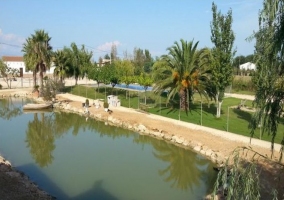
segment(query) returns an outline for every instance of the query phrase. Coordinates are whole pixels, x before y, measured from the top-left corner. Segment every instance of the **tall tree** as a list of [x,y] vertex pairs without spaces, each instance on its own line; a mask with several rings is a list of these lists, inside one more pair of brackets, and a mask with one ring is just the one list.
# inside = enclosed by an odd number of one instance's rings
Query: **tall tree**
[[99,91],[100,82],[101,83],[105,82],[104,81],[103,71],[103,67],[99,66],[95,63],[93,63],[90,67],[89,65],[88,74],[88,78],[97,82],[98,85],[97,90]]
[[217,6],[212,2],[213,21],[211,23],[211,40],[214,45],[212,50],[214,61],[211,68],[212,78],[213,87],[215,87],[216,95],[216,99],[217,111],[216,116],[218,119],[221,115],[221,108],[224,96],[225,88],[231,84],[233,78],[233,74],[232,60],[236,50],[232,50],[235,38],[234,33],[232,29],[232,21],[233,23],[232,14],[232,10],[228,11],[227,15],[222,15],[220,11],[217,12]]
[[[281,0],[265,0],[259,18],[259,31],[253,35],[256,40],[255,51],[255,60],[257,68],[256,72],[253,78],[253,80],[256,86],[255,105],[258,109],[253,118],[250,125],[252,129],[251,136],[253,136],[255,131],[260,126],[262,134],[267,131],[272,136],[271,141],[271,147],[274,151],[274,142],[278,129],[278,124],[282,122],[279,120],[282,110],[284,95],[283,90],[284,92],[283,55],[284,36],[279,32],[284,29],[283,18],[284,2]],[[283,137],[281,144],[284,145],[284,139]],[[283,154],[283,146],[280,153]]]
[[57,77],[59,77],[61,83],[63,83],[64,80],[70,73],[72,67],[71,66],[71,59],[68,54],[68,52],[63,49],[64,50],[57,50],[54,54],[54,59],[53,59],[55,67],[54,71],[54,75]]
[[145,49],[145,57],[144,68],[144,72],[146,73],[150,73],[152,69],[153,63],[153,58],[152,58],[150,53],[149,50]]
[[111,58],[110,58],[112,62],[118,59],[117,54],[117,48],[115,44],[112,44],[111,49]]
[[39,72],[40,82],[40,86],[42,90],[43,86],[43,74],[46,70],[50,68],[52,61],[52,48],[49,43],[50,43],[51,37],[43,30],[37,30],[34,35],[33,33],[30,38],[27,39],[22,50],[24,53],[24,60],[28,68],[32,69],[35,77],[36,72]]
[[91,64],[91,62],[92,52],[88,52],[85,48],[83,44],[80,50],[74,42],[73,44],[72,42],[70,51],[70,55],[72,62],[73,74],[75,78],[75,85],[77,85],[77,82],[79,78],[84,78],[86,74],[87,70]]
[[[155,67],[155,71],[152,73],[156,74],[154,77],[155,81],[155,85],[153,91],[160,94],[166,90],[168,91],[168,101],[175,98],[178,93],[180,100],[180,108],[187,111],[189,107],[189,101],[191,100],[195,90],[199,90],[198,85],[202,83],[203,80],[201,75],[205,71],[198,64],[199,55],[197,51],[198,42],[194,43],[194,41],[188,42],[182,39],[181,38],[180,43],[175,42],[173,46],[167,49],[169,53],[162,57],[166,64],[161,63],[161,68],[156,68],[157,64]],[[159,79],[160,76],[163,79]]]
[[133,51],[134,57],[133,62],[135,67],[134,71],[135,75],[140,75],[143,71],[144,64],[145,60],[145,56],[142,49],[138,48],[134,48],[134,53]]
[[[250,124],[251,130],[251,137],[253,137],[256,129],[260,129],[260,136],[265,132],[271,135],[272,158],[274,147],[274,140],[278,131],[278,125],[283,122],[280,118],[283,111],[284,87],[283,64],[283,55],[284,35],[279,33],[284,29],[283,16],[284,18],[284,0],[264,0],[263,7],[259,15],[259,29],[250,39],[254,38],[256,40],[254,60],[256,64],[257,68],[253,78],[253,81],[256,86],[256,91],[254,105],[257,110],[254,114]],[[262,155],[249,148],[241,151],[237,149],[235,154],[228,159],[227,163],[218,176],[218,181],[229,183],[227,189],[227,199],[264,199],[259,195],[264,191],[259,187],[258,178],[259,168],[256,164],[258,161],[257,157],[261,157],[259,159],[262,164],[266,162],[273,163],[275,158],[269,160],[267,155]],[[283,194],[282,181],[278,176],[276,180],[278,182],[279,190],[270,190],[271,197],[268,199],[283,199]],[[243,159],[238,157],[245,154],[249,156],[251,150],[254,156],[253,162],[246,163],[243,166]],[[282,158],[284,138],[282,137],[280,153]],[[282,170],[284,164],[280,163]],[[228,171],[233,172],[228,176]],[[269,171],[275,171],[272,167]],[[273,164],[274,168],[279,168]],[[217,180],[216,186],[219,185]],[[228,167],[228,162],[231,165]]]

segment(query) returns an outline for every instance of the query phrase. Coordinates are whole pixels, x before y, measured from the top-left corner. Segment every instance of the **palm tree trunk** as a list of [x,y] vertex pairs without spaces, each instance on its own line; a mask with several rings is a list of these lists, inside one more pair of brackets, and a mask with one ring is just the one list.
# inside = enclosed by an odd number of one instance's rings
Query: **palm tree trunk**
[[180,108],[183,110],[187,110],[187,99],[186,101],[187,96],[186,89],[182,88],[180,91],[179,96],[180,94]]
[[33,74],[33,86],[35,89],[36,83],[36,71],[34,69]]

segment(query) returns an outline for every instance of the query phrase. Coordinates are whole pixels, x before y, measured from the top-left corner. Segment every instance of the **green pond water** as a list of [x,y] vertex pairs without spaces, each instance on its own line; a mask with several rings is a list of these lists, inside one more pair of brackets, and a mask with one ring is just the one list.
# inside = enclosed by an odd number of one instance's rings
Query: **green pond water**
[[15,99],[0,99],[0,154],[10,161],[12,165],[29,176],[31,180],[37,183],[41,188],[59,199],[84,200],[84,199],[101,200],[194,200],[201,199],[212,190],[216,176],[212,162],[201,156],[187,149],[181,148],[167,142],[120,128],[108,125],[90,118],[86,120],[84,116],[56,111],[52,112],[24,113],[21,107],[30,100],[19,98]]

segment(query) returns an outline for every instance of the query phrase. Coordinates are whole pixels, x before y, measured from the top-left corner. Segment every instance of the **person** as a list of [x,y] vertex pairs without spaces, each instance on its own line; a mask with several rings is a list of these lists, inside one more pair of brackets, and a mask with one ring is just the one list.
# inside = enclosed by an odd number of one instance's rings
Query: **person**
[[88,106],[85,106],[85,114],[89,114]]

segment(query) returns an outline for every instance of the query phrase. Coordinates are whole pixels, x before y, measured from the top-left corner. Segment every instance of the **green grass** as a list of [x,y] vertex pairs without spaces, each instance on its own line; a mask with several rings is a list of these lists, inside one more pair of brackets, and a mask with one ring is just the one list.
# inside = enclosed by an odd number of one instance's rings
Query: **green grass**
[[[241,100],[236,98],[225,98],[222,105],[222,113],[220,118],[215,118],[216,110],[215,103],[212,101],[207,102],[204,98],[202,101],[202,109],[201,106],[201,99],[199,95],[194,95],[194,101],[190,105],[190,110],[187,114],[185,111],[179,111],[178,106],[177,108],[178,103],[166,104],[166,96],[157,96],[148,91],[146,94],[147,100],[148,112],[166,117],[209,127],[216,129],[230,132],[250,137],[250,130],[248,126],[254,112],[250,112],[234,108],[241,103]],[[117,95],[121,102],[121,106],[138,109],[140,105],[145,103],[145,96],[144,92],[128,91],[121,89],[106,87],[100,87],[99,91],[94,89],[93,87],[87,87],[82,85],[78,86],[66,87],[64,92],[66,92],[92,99],[106,99],[108,95]],[[284,131],[283,123],[278,126],[278,133],[275,139],[275,143],[280,143],[282,139]],[[271,136],[266,133],[264,133],[261,138],[262,140],[271,141]],[[248,108],[252,108],[252,101],[247,100],[244,105]],[[255,131],[254,138],[260,138],[260,131],[259,129]],[[89,104],[92,104],[91,100]]]

